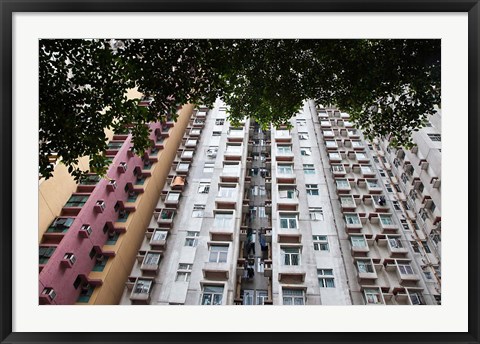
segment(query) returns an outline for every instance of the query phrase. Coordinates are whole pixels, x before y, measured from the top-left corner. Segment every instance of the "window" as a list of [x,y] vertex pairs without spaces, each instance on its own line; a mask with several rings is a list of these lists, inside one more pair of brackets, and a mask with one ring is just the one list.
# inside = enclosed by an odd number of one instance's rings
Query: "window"
[[428,245],[427,241],[425,240],[420,242],[422,242],[422,245],[426,253],[432,253],[430,247]]
[[215,125],[224,125],[225,119],[223,118],[217,118],[215,121]]
[[109,259],[109,257],[102,255],[98,255],[94,266],[91,271],[95,271],[99,272],[103,271]]
[[356,235],[352,235],[350,239],[351,241],[352,247],[356,247],[358,248],[365,247],[367,246],[366,241],[364,237],[365,236]]
[[280,174],[292,174],[293,172],[293,165],[289,164],[278,164],[277,167],[277,173]]
[[49,227],[46,232],[51,233],[63,233],[67,232],[74,220],[74,218],[56,218],[53,222]]
[[64,206],[65,207],[81,207],[85,204],[89,197],[89,195],[72,195]]
[[214,169],[214,163],[204,163],[204,165],[203,172],[206,173],[213,173]]
[[82,278],[79,276],[78,275],[73,284],[73,285],[75,289],[79,289],[78,288],[82,282]]
[[203,215],[205,212],[205,204],[194,204],[193,207],[192,217],[203,217]]
[[166,240],[168,233],[168,231],[166,231],[159,229],[155,229],[155,230],[152,236],[151,241],[157,241]]
[[120,149],[123,145],[124,142],[123,141],[121,142],[109,142],[108,145],[108,150],[116,150]]
[[211,285],[203,285],[202,289],[201,300],[201,305],[221,305],[222,303],[223,292],[224,288],[223,286]]
[[296,125],[299,126],[305,126],[306,124],[306,120],[304,119],[297,119],[296,121]]
[[381,177],[386,177],[385,171],[383,169],[379,169],[379,173]]
[[319,284],[321,288],[334,288],[335,286],[333,274],[333,269],[318,269],[317,271],[318,281],[319,279]]
[[345,170],[343,166],[344,165],[331,165],[332,172],[337,172],[341,173],[345,172]]
[[160,257],[161,255],[160,253],[152,252],[148,252],[145,256],[143,262],[143,264],[148,265],[158,265],[160,261]]
[[349,188],[350,186],[350,184],[348,180],[346,179],[337,179],[335,180],[337,188]]
[[291,186],[281,186],[280,184],[279,189],[279,198],[281,199],[285,198],[290,199],[295,199],[297,195],[297,191],[295,187]]
[[311,220],[318,221],[323,221],[324,219],[323,208],[321,207],[312,207],[310,208],[309,209],[309,215]]
[[373,171],[370,165],[361,165],[360,167],[363,174],[369,174],[373,173]]
[[133,293],[138,294],[148,294],[150,291],[153,281],[151,280],[141,279],[137,279],[137,280],[133,289]]
[[281,250],[283,265],[287,265],[292,266],[292,265],[296,266],[300,265],[300,248],[298,247],[282,247]]
[[432,141],[439,142],[441,141],[441,135],[439,134],[427,134],[428,136]]
[[223,198],[231,198],[235,197],[236,193],[236,187],[234,186],[220,186],[219,189],[218,193],[218,197]]
[[307,132],[301,132],[297,133],[299,134],[299,139],[302,140],[308,140],[309,138],[309,136]]
[[84,288],[82,288],[79,296],[77,300],[78,303],[88,303],[90,299],[90,298],[93,293],[96,287],[89,284],[88,287]]
[[364,292],[365,297],[367,305],[368,304],[383,304],[380,293],[378,289],[365,289]]
[[46,264],[57,248],[54,246],[45,246],[39,248],[39,264]]
[[190,281],[191,273],[192,268],[193,264],[190,264],[180,263],[178,267],[177,273],[175,281],[187,282]]
[[323,235],[313,235],[312,237],[314,249],[316,251],[329,251],[329,245],[327,236]]
[[210,247],[209,258],[209,262],[218,263],[223,263],[227,262],[228,252],[228,246],[224,245],[211,245]]
[[215,213],[214,222],[214,227],[217,228],[231,228],[233,224],[233,213]]
[[298,228],[297,219],[297,215],[295,214],[289,214],[281,213],[280,216],[280,227],[283,229],[296,229]]
[[362,153],[356,153],[356,156],[357,160],[363,160],[367,159],[367,158],[366,154]]
[[205,182],[201,182],[199,185],[198,189],[198,193],[203,194],[208,194],[210,189],[210,183]]
[[432,273],[429,271],[423,271],[424,275],[426,279],[431,280],[433,279]]
[[392,201],[393,206],[396,211],[401,211],[401,209],[400,205],[398,201]]
[[259,305],[264,305],[265,301],[269,300],[268,299],[268,292],[265,290],[257,290],[256,295],[256,304]]
[[277,154],[280,155],[285,155],[290,154],[292,153],[292,149],[291,145],[277,145]]
[[373,156],[373,159],[375,163],[379,163],[379,160],[377,156]]
[[369,180],[367,179],[366,181],[369,188],[378,188],[379,186],[376,180]]
[[283,305],[304,305],[305,303],[304,289],[288,289],[284,288],[282,289]]
[[82,185],[95,185],[100,181],[101,177],[98,175],[86,175],[86,176],[81,178],[79,182]]
[[399,237],[386,237],[388,238],[388,242],[390,247],[396,249],[403,248],[402,242],[401,241]]
[[212,136],[221,136],[221,131],[213,131],[212,134]]
[[400,263],[402,264],[398,264],[398,269],[402,275],[411,275],[415,273],[410,265],[411,264],[405,263]]
[[345,214],[345,220],[347,224],[360,224],[360,220],[358,215],[356,214]]
[[192,247],[196,247],[198,243],[199,232],[197,231],[187,231],[187,235],[186,237],[184,246]]
[[383,225],[390,226],[394,224],[392,219],[391,216],[387,215],[379,215],[380,220]]
[[410,241],[410,244],[412,248],[415,253],[420,253],[419,246],[417,242],[415,241]]
[[326,147],[329,148],[336,148],[338,147],[336,141],[332,140],[326,140],[325,143]]
[[306,189],[307,195],[312,195],[317,196],[319,195],[319,191],[318,186],[317,184],[306,184]]
[[303,169],[305,174],[315,174],[315,172],[314,165],[312,164],[303,164]]
[[302,156],[310,156],[312,155],[312,151],[310,147],[301,147],[300,150]]
[[106,243],[104,244],[109,245],[115,245],[120,235],[120,233],[115,231],[108,233],[108,237]]
[[420,292],[409,292],[410,302],[411,300],[412,305],[422,305],[426,303],[423,300],[422,296]]
[[356,203],[352,196],[341,196],[340,199],[341,205],[345,207],[356,207]]
[[330,161],[331,160],[336,160],[341,159],[341,157],[339,153],[335,152],[331,152],[329,153],[328,153]]
[[373,266],[371,260],[357,260],[357,266],[359,273],[374,273],[375,271]]

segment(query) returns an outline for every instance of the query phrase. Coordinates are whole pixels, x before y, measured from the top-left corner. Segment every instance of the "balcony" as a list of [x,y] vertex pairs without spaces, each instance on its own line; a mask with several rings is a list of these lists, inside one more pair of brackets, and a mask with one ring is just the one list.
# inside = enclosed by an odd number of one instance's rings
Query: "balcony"
[[378,278],[376,270],[373,263],[371,259],[358,259],[356,260],[357,272],[357,276],[361,285],[363,281],[367,280],[375,280]]
[[183,191],[184,188],[186,183],[186,179],[185,176],[174,176],[171,180],[170,186],[172,190]]
[[229,263],[225,262],[219,262],[221,263],[215,262],[205,262],[203,267],[202,270],[203,276],[205,279],[217,281],[227,281],[229,278],[229,273],[230,275],[229,268]]
[[380,185],[377,181],[378,180],[370,179],[366,179],[366,186],[369,194],[379,194],[383,191]]
[[344,196],[340,196],[340,201],[341,207],[343,212],[354,212],[356,209],[357,205],[355,200],[353,196],[351,195],[342,195]]
[[170,191],[165,195],[161,198],[164,198],[164,203],[166,207],[171,208],[178,208],[181,196],[181,192]]
[[346,223],[345,227],[347,233],[360,233],[363,227],[362,221],[357,213],[344,213],[344,218]]
[[187,139],[184,144],[185,148],[194,148],[194,149],[196,148],[198,144],[198,140],[196,139]]
[[301,284],[305,282],[305,275],[307,275],[303,272],[297,273],[299,272],[280,272],[278,275],[278,279],[280,283],[289,284]]
[[179,162],[176,167],[175,170],[175,171],[177,174],[185,176],[188,175],[189,170],[190,166],[190,164],[185,162]]
[[349,179],[336,179],[335,182],[338,194],[346,194],[350,193],[351,189],[350,182],[347,180]]
[[340,163],[342,161],[342,157],[340,153],[338,152],[331,152],[329,153],[328,154],[329,162],[332,163]]
[[181,159],[183,161],[192,161],[193,157],[194,157],[195,151],[194,149],[183,149],[185,150],[180,150],[177,155],[177,157]]
[[242,142],[245,135],[243,128],[230,128],[229,132],[228,130],[227,138],[228,142]]
[[163,208],[165,209],[155,209],[155,211],[153,215],[159,226],[159,227],[164,228],[171,228],[173,225],[174,218],[176,214],[176,210],[174,209],[169,209]]
[[380,195],[378,196],[371,196],[371,199],[374,206],[376,212],[381,213],[389,212],[390,208],[387,204],[385,197],[386,196]]
[[269,259],[264,261],[264,276],[270,278],[272,277],[272,264],[273,266],[272,260]]
[[150,227],[145,234],[147,238],[148,240],[149,238],[149,244],[152,249],[159,250],[165,250],[167,246],[167,243],[168,231],[165,230],[161,228],[150,229]]
[[243,145],[241,144],[227,144],[226,149],[224,153],[224,156],[225,160],[241,160],[243,151]]
[[369,163],[370,161],[370,159],[368,157],[365,153],[358,152],[354,154],[357,162],[360,163]]

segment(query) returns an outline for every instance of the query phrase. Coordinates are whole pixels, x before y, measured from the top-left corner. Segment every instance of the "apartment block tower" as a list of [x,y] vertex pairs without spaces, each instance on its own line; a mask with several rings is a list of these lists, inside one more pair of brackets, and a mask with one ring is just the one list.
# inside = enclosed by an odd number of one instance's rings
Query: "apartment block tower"
[[[39,304],[216,305],[432,305],[441,303],[441,112],[434,115],[426,127],[413,134],[414,148],[410,150],[391,148],[387,137],[368,142],[349,121],[349,114],[307,100],[288,126],[264,130],[253,120],[246,118],[239,128],[228,122],[228,106],[218,99],[213,108],[187,105],[180,109],[177,121],[150,124],[152,148],[140,157],[132,153],[130,132],[110,133],[107,155],[112,160],[106,179],[92,174],[76,183],[61,164],[56,166],[54,177],[39,183]],[[151,100],[143,100],[139,106],[147,106]]]
[[291,126],[263,130],[254,120],[246,119],[239,128],[231,126],[227,116],[228,106],[217,100],[214,109],[197,108],[180,134],[175,157],[165,161],[168,171],[158,199],[143,228],[139,229],[139,249],[135,252],[136,260],[125,278],[120,304],[171,305],[406,305],[439,304],[441,299],[440,252],[440,113],[432,117],[431,125],[414,134],[415,148],[410,151],[388,147],[388,137],[368,142],[350,122],[348,114],[307,101],[302,109],[290,122]]

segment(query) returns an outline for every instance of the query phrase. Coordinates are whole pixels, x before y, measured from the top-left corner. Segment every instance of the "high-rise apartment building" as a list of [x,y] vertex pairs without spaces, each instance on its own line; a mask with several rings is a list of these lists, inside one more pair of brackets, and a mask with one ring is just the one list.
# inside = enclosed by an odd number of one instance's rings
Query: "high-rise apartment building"
[[[40,244],[40,303],[53,303],[184,305],[299,305],[436,304],[440,302],[440,181],[440,113],[434,116],[427,127],[414,134],[415,147],[411,151],[389,147],[387,138],[367,142],[348,120],[350,116],[334,108],[323,107],[309,100],[287,127],[263,129],[254,121],[246,118],[241,127],[231,127],[227,117],[228,106],[217,100],[214,109],[185,107],[176,123],[154,124],[151,141],[161,144],[141,159],[130,153],[130,136],[126,133],[113,136],[109,146],[116,146],[108,180],[92,177],[92,185],[78,184],[72,200],[66,196],[57,215],[51,219]],[[104,202],[103,213],[99,209],[99,200]],[[129,169],[120,170],[125,162]],[[91,227],[90,233],[83,228],[87,225]],[[57,238],[50,239],[52,230]]]

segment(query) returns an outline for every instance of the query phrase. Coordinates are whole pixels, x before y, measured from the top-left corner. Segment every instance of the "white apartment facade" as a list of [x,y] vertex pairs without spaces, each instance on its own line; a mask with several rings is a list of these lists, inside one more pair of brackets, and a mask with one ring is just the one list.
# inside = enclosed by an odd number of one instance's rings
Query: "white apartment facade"
[[[421,196],[417,201],[436,206],[418,230],[404,228],[404,219],[415,216],[404,210],[400,195],[390,192],[393,178],[400,172],[391,167],[381,168],[389,159],[384,141],[369,145],[348,121],[348,115],[335,109],[319,107],[312,101],[305,102],[301,111],[290,120],[292,127],[261,129],[254,121],[246,119],[240,128],[231,127],[227,118],[227,106],[218,100],[212,110],[200,107],[193,115],[152,218],[124,291],[120,304],[251,305],[354,305],[377,304],[437,304],[440,295],[439,276],[432,271],[440,271],[439,245],[432,246],[432,252],[424,256],[412,242],[422,243],[423,237],[429,244],[440,217],[440,188],[426,184],[425,170],[440,180],[439,157],[419,144],[417,153],[405,152],[412,166],[418,162],[407,154],[419,156],[418,178],[424,183],[424,194],[431,193],[430,198]],[[420,162],[429,157],[433,160],[427,168]],[[424,272],[426,264],[432,276]]]

